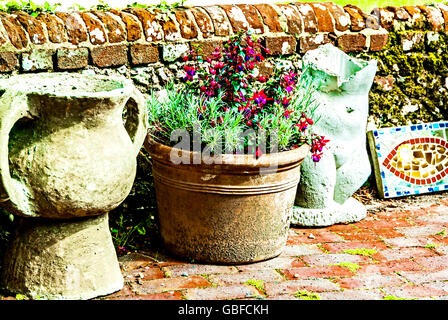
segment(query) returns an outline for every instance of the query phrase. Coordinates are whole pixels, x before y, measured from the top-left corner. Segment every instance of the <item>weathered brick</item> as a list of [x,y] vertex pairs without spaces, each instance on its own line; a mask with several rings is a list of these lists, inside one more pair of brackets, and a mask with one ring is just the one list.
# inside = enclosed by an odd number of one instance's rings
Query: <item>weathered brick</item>
[[207,12],[210,16],[214,27],[214,34],[217,36],[226,36],[230,35],[231,26],[230,25],[226,18],[226,15],[223,9],[222,9],[217,6],[205,6],[207,7],[203,7]]
[[114,13],[118,15],[119,15],[125,25],[126,31],[127,41],[136,41],[140,39],[142,35],[142,28],[138,18],[137,18],[131,14],[121,11]]
[[224,273],[228,274],[233,273],[237,273],[238,271],[236,267],[230,266],[217,265],[199,264],[179,264],[171,266],[164,267],[164,271],[172,277],[196,275],[205,274],[215,274]]
[[118,17],[108,12],[105,12],[96,10],[94,11],[90,11],[90,13],[94,14],[102,23],[105,26],[109,43],[117,43],[122,42],[126,40],[125,30],[118,21]]
[[371,34],[370,37],[370,45],[369,50],[372,51],[379,51],[381,50],[387,45],[388,41],[388,34],[386,33],[382,33],[378,34]]
[[337,265],[340,263],[366,263],[372,261],[369,257],[365,256],[358,255],[345,253],[332,253],[328,254],[324,254],[308,255],[301,258],[306,263],[311,266],[320,266]]
[[318,31],[318,25],[317,18],[314,12],[312,7],[308,4],[299,3],[295,3],[293,4],[297,7],[298,11],[302,18],[304,29],[305,32],[310,33],[317,33]]
[[48,42],[44,32],[41,22],[37,19],[22,11],[16,11],[13,15],[22,25],[28,33],[31,43],[39,45]]
[[338,47],[345,52],[352,52],[363,51],[366,47],[366,36],[363,34],[357,33],[353,33],[351,34],[344,34],[339,37],[338,36],[337,43]]
[[411,260],[407,259],[397,260],[378,262],[371,264],[364,264],[360,265],[361,268],[357,270],[357,274],[387,274],[396,272],[407,271],[415,271],[424,269],[419,264]]
[[405,278],[412,283],[417,284],[439,281],[448,281],[448,269],[441,269],[441,270],[430,272],[424,271],[402,272],[401,271],[400,275]]
[[13,46],[19,50],[28,47],[28,40],[25,31],[19,22],[11,16],[5,14],[0,16],[2,17],[1,21],[8,35],[10,41]]
[[295,37],[293,36],[289,36],[273,37],[269,36],[265,38],[266,47],[269,51],[269,55],[286,55],[295,53],[296,51],[297,42]]
[[19,61],[18,61],[16,53],[12,52],[0,52],[0,72],[8,72],[12,71],[18,67],[18,65]]
[[280,283],[265,283],[265,290],[267,295],[275,295],[293,293],[297,292],[299,290],[306,290],[310,292],[318,292],[335,291],[339,291],[340,287],[336,284],[327,279],[303,279],[299,280],[292,280],[284,281]]
[[105,31],[100,22],[94,15],[86,12],[79,12],[80,15],[86,25],[89,34],[90,40],[91,43],[96,45],[101,44],[103,44],[107,41]]
[[187,39],[192,39],[197,38],[198,35],[198,31],[196,26],[194,23],[194,16],[190,17],[187,12],[189,11],[180,10],[176,10],[175,15],[180,27],[180,32],[182,36],[182,38]]
[[334,253],[343,252],[341,251],[352,249],[372,249],[379,250],[386,249],[389,247],[382,241],[350,241],[350,242],[328,243],[326,243],[322,244],[322,247],[329,252]]
[[385,9],[394,13],[394,19],[399,20],[406,20],[410,19],[410,15],[409,14],[404,8],[395,6],[386,6]]
[[54,50],[50,49],[35,49],[30,52],[26,52],[22,54],[21,65],[23,71],[27,72],[31,71],[44,70],[53,70],[53,58]]
[[140,294],[147,294],[178,290],[184,289],[204,287],[209,287],[211,286],[210,282],[203,277],[194,275],[196,276],[184,277],[168,278],[151,280],[147,281],[142,281],[142,285],[139,285],[138,290]]
[[385,9],[386,8],[374,8],[371,13],[371,14],[377,18],[379,22],[382,27],[388,30],[391,30],[394,26],[394,19],[395,13]]
[[373,290],[349,290],[329,292],[325,292],[319,293],[321,300],[377,300],[381,300],[385,295],[378,289]]
[[409,237],[422,236],[426,236],[433,235],[440,231],[441,227],[438,225],[429,225],[425,226],[421,226],[404,228],[398,228],[396,229],[401,231],[400,232]]
[[261,15],[262,18],[264,23],[268,27],[270,32],[276,33],[281,32],[283,31],[280,24],[279,20],[279,16],[278,14],[271,5],[267,4],[256,4],[258,5],[254,5]]
[[306,255],[322,253],[322,251],[317,245],[311,244],[303,244],[301,245],[289,245],[285,246],[280,257],[285,256],[302,256]]
[[140,268],[129,271],[127,275],[125,280],[127,281],[131,280],[138,281],[145,281],[165,278],[165,275],[162,270],[158,267],[140,267]]
[[320,32],[334,32],[334,27],[332,17],[328,8],[322,4],[318,3],[310,3],[314,11],[317,18],[318,30]]
[[410,21],[409,21],[411,25],[417,25],[424,21],[424,17],[422,13],[418,7],[414,6],[403,6],[403,8],[407,11],[410,16]]
[[404,285],[406,281],[395,274],[381,275],[365,274],[354,277],[338,279],[333,280],[342,287],[340,288],[347,289],[370,289],[386,287],[397,286]]
[[447,30],[448,30],[448,5],[447,5],[440,3],[435,5],[437,5],[437,6],[440,10],[444,19],[444,29]]
[[41,13],[35,18],[45,24],[50,42],[55,43],[59,43],[63,42],[67,40],[67,36],[64,25],[60,19],[56,16],[52,14],[45,13]]
[[349,16],[340,5],[338,5],[332,2],[323,2],[325,3],[321,3],[328,8],[333,18],[335,26],[335,29],[339,31],[347,31],[350,26],[350,18]]
[[177,291],[174,291],[170,292],[166,292],[150,294],[135,295],[119,296],[115,298],[111,298],[110,300],[183,300],[183,297],[181,293]]
[[426,17],[427,21],[428,21],[432,28],[432,30],[437,32],[441,30],[442,30],[445,21],[440,10],[434,7],[428,6],[419,5],[418,8],[423,12]]
[[[155,10],[156,18],[163,31],[165,41],[176,41],[181,39],[181,35],[179,30],[174,21],[172,15],[170,15],[163,13],[159,10]],[[157,18],[159,16],[162,18]]]
[[164,44],[162,47],[162,57],[164,61],[169,62],[173,62],[183,57],[187,54],[190,49],[189,44],[187,43],[167,43],[169,44]]
[[280,269],[287,279],[301,279],[322,278],[345,277],[349,277],[355,274],[345,267],[334,265],[329,266],[315,267],[300,267],[294,268]]
[[448,293],[447,291],[438,289],[437,288],[433,288],[427,285],[420,285],[416,286],[408,285],[406,286],[382,288],[386,296],[390,295],[399,298],[414,298],[435,297],[447,295]]
[[346,5],[345,4],[344,9],[348,14],[350,18],[350,30],[353,31],[360,31],[364,29],[365,29],[366,25],[365,20],[363,16],[360,11],[361,11],[361,9],[353,5]]
[[130,50],[131,62],[133,65],[137,65],[144,64],[155,63],[159,61],[159,50],[157,45],[147,44],[134,44],[130,46]]
[[444,255],[443,256],[439,256],[419,257],[415,258],[415,262],[427,269],[430,270],[438,270],[448,268],[448,256]]
[[216,48],[218,48],[222,49],[223,45],[223,42],[219,40],[215,40],[211,41],[192,41],[190,45],[192,49],[197,49],[199,54],[203,56],[204,57],[208,57],[214,52]]
[[150,42],[151,41],[158,41],[163,40],[163,32],[161,26],[157,22],[155,16],[148,11],[142,8],[135,7],[131,7],[123,10],[124,11],[130,13],[134,15],[138,18],[142,25],[145,36],[146,41]]
[[297,260],[296,258],[288,257],[277,257],[272,259],[264,261],[249,264],[245,265],[238,265],[237,268],[242,271],[257,271],[272,269],[276,269],[280,268],[285,269],[292,267],[294,267]]
[[398,260],[415,258],[420,257],[429,257],[437,255],[432,251],[426,248],[399,247],[401,248],[396,248],[384,250],[380,253],[388,260]]
[[87,67],[88,64],[89,52],[87,48],[58,48],[56,55],[56,67],[61,70],[80,69]]
[[195,7],[194,7],[190,9],[193,15],[194,16],[199,29],[201,32],[203,37],[205,38],[209,38],[214,31],[213,24],[210,18],[202,9]]
[[278,4],[277,6],[280,10],[283,15],[285,16],[287,25],[287,32],[294,35],[303,33],[303,29],[301,17],[298,13],[296,7],[290,5],[282,4]]
[[257,297],[262,296],[255,287],[248,285],[235,285],[233,286],[218,287],[202,288],[195,288],[186,290],[184,296],[189,300],[218,300],[239,299],[243,299],[253,297]]
[[247,31],[249,27],[249,24],[246,19],[244,14],[240,8],[236,6],[232,5],[220,5],[221,8],[224,9],[231,24],[234,33],[236,33],[242,31]]
[[60,12],[55,12],[56,16],[60,18],[63,22],[67,31],[68,41],[73,44],[76,45],[80,43],[84,42],[88,40],[87,30],[81,22],[81,18],[79,18],[76,14],[72,13]]
[[267,282],[279,282],[284,281],[283,277],[277,272],[273,270],[264,270],[260,271],[242,272],[227,274],[214,274],[210,275],[208,279],[214,284],[222,286],[224,285],[227,286],[242,284],[252,279]]
[[252,30],[256,33],[263,33],[264,31],[264,26],[261,19],[260,19],[258,11],[254,6],[246,4],[238,4],[237,6],[240,8],[245,16],[251,30]]
[[[288,237],[287,244],[311,244],[315,243],[336,242],[343,241],[343,238],[334,233],[324,229],[312,231],[308,229],[304,230],[299,228],[295,235]],[[302,52],[302,47],[301,50]]]
[[107,67],[118,66],[123,65],[127,63],[127,45],[109,45],[107,46],[103,46],[93,47],[91,50],[91,55],[93,64],[99,67]]

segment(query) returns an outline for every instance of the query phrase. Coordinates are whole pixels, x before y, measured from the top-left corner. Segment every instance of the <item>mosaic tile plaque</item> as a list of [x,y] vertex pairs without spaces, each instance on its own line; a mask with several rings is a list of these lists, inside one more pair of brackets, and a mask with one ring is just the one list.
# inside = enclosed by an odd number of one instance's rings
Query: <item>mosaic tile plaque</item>
[[377,186],[379,194],[382,198],[389,198],[448,190],[448,121],[413,125],[372,130],[367,133]]

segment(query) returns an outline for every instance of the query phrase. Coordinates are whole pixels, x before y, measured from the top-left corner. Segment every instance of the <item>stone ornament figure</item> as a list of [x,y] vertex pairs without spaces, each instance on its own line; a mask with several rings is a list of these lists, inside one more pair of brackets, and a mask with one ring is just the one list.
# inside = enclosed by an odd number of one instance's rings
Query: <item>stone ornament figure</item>
[[144,97],[134,86],[131,80],[103,76],[62,73],[40,73],[15,76],[0,82],[0,171],[1,175],[0,192],[0,205],[16,216],[18,227],[6,253],[0,277],[0,285],[8,291],[35,298],[58,299],[88,299],[122,289],[123,281],[108,224],[108,212],[118,206],[128,195],[132,187],[136,172],[136,159],[147,132],[147,111]]
[[377,60],[365,61],[351,57],[332,45],[326,44],[314,50],[308,51],[303,58],[303,76],[308,78],[316,90],[315,97],[317,105],[314,115],[318,121],[313,126],[314,132],[325,137],[330,140],[320,161],[316,163],[309,157],[304,160],[301,169],[301,179],[296,196],[295,205],[293,211],[292,224],[304,226],[327,226],[337,223],[344,223],[358,221],[366,217],[366,209],[361,203],[351,197],[365,182],[371,174],[371,168],[366,143],[366,132],[368,113],[368,94],[377,69]]

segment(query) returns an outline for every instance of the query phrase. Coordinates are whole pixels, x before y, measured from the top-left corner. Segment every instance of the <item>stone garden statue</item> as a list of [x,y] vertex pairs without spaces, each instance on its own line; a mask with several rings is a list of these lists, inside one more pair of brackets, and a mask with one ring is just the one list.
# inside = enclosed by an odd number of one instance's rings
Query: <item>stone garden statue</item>
[[292,224],[304,226],[326,226],[338,223],[344,223],[358,221],[366,217],[366,209],[361,203],[351,197],[365,182],[371,174],[371,170],[366,143],[366,131],[368,112],[368,94],[377,69],[377,60],[365,61],[351,57],[332,45],[328,44],[306,53],[303,58],[303,76],[311,81],[316,89],[315,98],[318,105],[313,116],[320,119],[313,126],[314,132],[325,137],[330,140],[321,160],[316,163],[309,157],[304,160],[301,169],[301,181],[298,187],[293,213]]
[[136,172],[136,158],[147,132],[147,114],[144,96],[134,87],[131,81],[124,78],[64,73],[39,73],[14,76],[0,82],[0,205],[16,216],[18,227],[6,253],[0,278],[0,285],[10,292],[35,298],[58,299],[87,299],[112,293],[122,288],[123,281],[108,225],[108,212],[116,207],[126,198],[132,187]]

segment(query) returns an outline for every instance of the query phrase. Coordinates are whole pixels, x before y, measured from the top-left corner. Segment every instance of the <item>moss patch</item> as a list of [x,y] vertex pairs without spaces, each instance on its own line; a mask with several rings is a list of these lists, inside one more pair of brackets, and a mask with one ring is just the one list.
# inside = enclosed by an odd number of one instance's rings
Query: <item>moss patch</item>
[[321,298],[317,293],[309,292],[306,290],[298,290],[298,291],[294,293],[294,296],[302,300],[321,300]]

